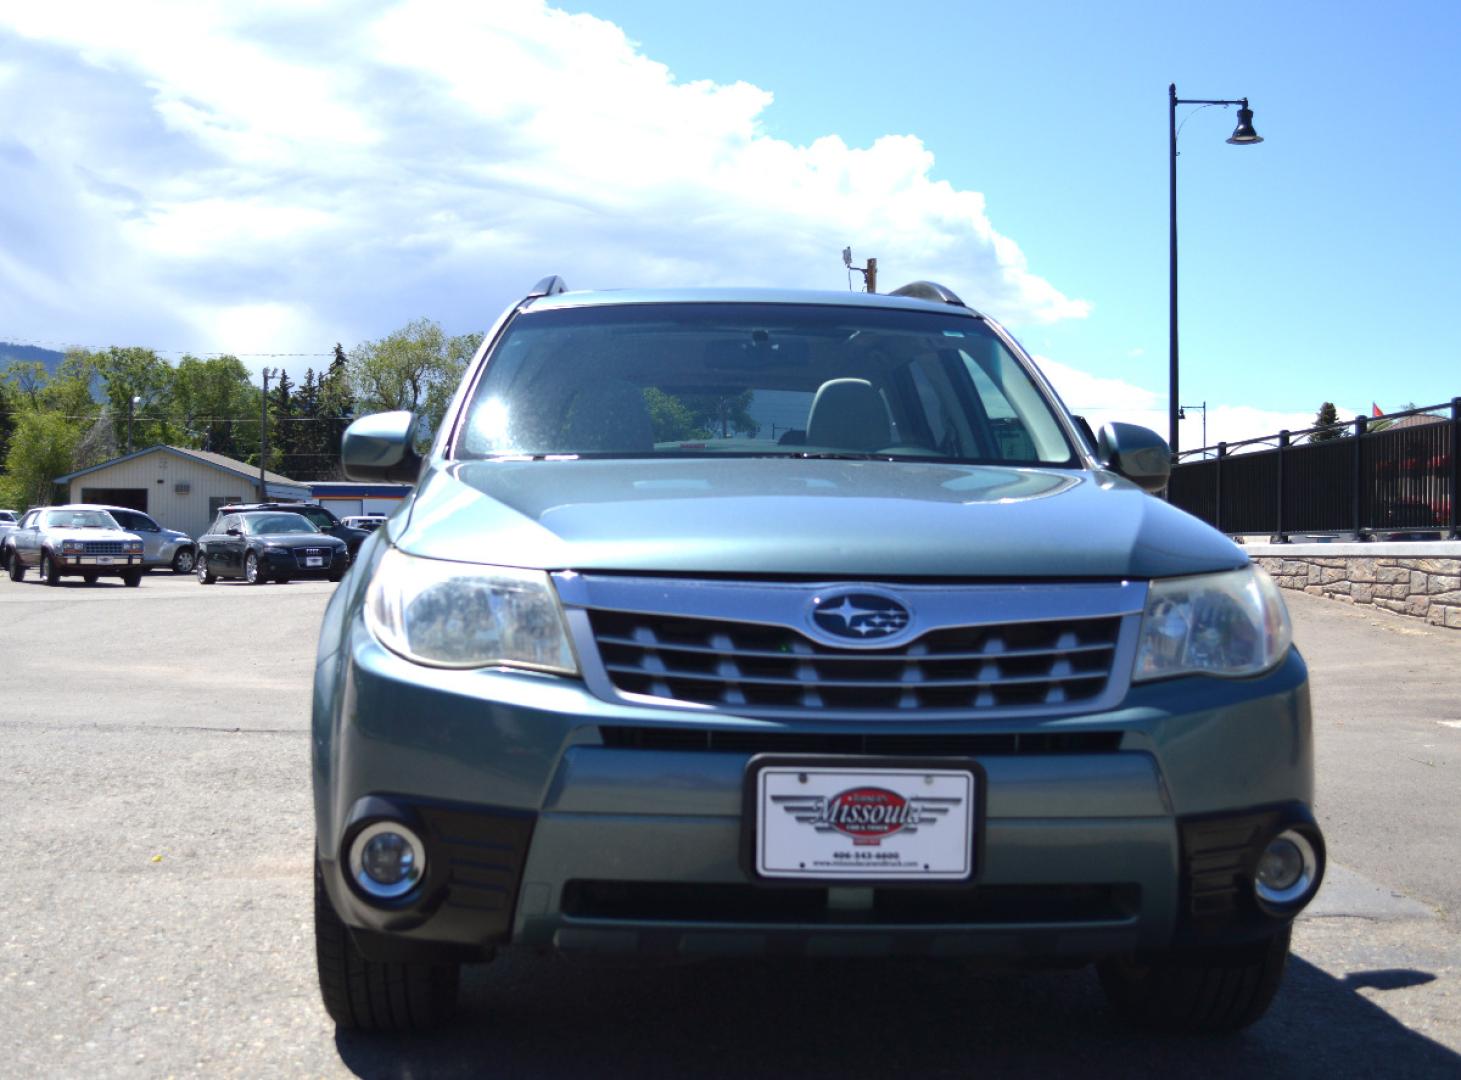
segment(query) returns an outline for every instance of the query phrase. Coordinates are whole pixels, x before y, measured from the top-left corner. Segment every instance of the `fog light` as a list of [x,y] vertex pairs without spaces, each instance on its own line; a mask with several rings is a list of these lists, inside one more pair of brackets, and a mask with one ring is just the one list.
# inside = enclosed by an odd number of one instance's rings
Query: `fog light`
[[351,846],[350,857],[351,872],[357,885],[370,896],[388,899],[399,897],[411,891],[423,877],[426,863],[424,845],[412,830],[398,822],[382,821],[368,826],[359,833]]
[[1303,834],[1295,830],[1285,830],[1269,842],[1259,859],[1255,874],[1255,890],[1260,901],[1266,905],[1274,907],[1286,907],[1307,899],[1317,883],[1318,857],[1312,844]]

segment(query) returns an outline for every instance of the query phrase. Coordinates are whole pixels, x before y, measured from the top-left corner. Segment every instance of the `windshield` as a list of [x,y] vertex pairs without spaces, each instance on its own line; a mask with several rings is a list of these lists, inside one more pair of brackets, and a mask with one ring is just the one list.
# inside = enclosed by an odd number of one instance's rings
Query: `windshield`
[[321,509],[308,508],[298,511],[300,515],[304,516],[321,530],[326,530],[334,526],[335,522],[328,512]]
[[279,512],[277,513],[259,513],[242,515],[245,531],[251,535],[308,534],[319,532],[312,523],[300,514]]
[[64,528],[83,529],[119,529],[117,522],[106,512],[94,510],[55,510],[45,513],[44,528],[60,529]]
[[578,455],[602,457],[719,454],[940,459],[974,463],[1073,465],[1076,460],[1049,403],[1013,355],[983,321],[964,315],[836,305],[738,304],[617,305],[528,313],[514,321],[494,351],[457,434],[457,457]]

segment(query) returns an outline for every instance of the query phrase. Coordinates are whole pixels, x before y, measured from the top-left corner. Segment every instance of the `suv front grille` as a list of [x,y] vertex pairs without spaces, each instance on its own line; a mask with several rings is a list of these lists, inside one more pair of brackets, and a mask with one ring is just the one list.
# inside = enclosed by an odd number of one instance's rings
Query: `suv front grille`
[[900,647],[883,650],[840,649],[823,645],[788,627],[716,619],[602,610],[588,611],[593,635],[610,682],[620,692],[684,703],[747,709],[826,711],[1004,710],[1087,703],[1102,697],[1110,678],[1121,625],[1120,616],[938,628]]

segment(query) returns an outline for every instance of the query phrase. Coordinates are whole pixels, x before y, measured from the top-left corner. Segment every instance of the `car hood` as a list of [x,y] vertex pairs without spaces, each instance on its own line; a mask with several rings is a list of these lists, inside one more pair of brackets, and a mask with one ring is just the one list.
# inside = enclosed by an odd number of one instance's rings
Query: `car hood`
[[326,534],[307,534],[288,533],[284,534],[255,534],[249,537],[270,546],[291,548],[308,547],[315,547],[339,549],[345,546],[344,541]]
[[43,531],[45,539],[105,541],[133,541],[141,539],[137,534],[121,530],[90,528],[48,528]]
[[427,470],[414,496],[409,518],[393,520],[392,540],[406,552],[426,557],[538,568],[706,574],[794,575],[819,577],[1136,578],[1171,576],[1242,567],[1248,561],[1241,549],[1205,524],[1111,473],[907,462],[712,458],[439,463]]

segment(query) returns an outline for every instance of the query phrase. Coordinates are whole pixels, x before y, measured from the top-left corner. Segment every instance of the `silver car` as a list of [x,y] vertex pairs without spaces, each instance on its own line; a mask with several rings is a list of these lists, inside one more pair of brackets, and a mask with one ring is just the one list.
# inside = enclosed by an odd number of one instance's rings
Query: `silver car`
[[174,573],[189,574],[194,570],[195,544],[193,538],[182,532],[163,528],[148,514],[130,508],[96,504],[86,504],[107,512],[126,530],[136,534],[143,540],[143,565],[145,569],[171,569]]
[[63,576],[80,576],[88,584],[93,584],[102,576],[120,576],[127,587],[139,586],[142,577],[143,542],[137,535],[123,530],[107,512],[88,506],[69,505],[33,510],[27,513],[17,529],[3,541],[8,549],[8,571],[12,582],[21,582],[28,569],[37,568],[45,585],[57,586]]
[[17,527],[20,516],[16,511],[5,509],[0,509],[0,569],[8,568],[8,557],[5,539]]

